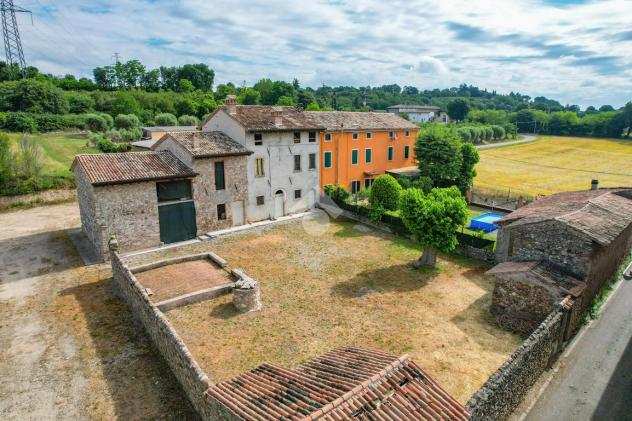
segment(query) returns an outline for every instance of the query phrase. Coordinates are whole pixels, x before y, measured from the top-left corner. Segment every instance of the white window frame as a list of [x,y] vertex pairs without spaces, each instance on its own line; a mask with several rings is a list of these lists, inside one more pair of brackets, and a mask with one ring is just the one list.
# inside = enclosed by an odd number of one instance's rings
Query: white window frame
[[366,135],[366,139],[372,139],[373,137],[373,133],[371,132],[366,132],[365,137]]
[[330,133],[325,133],[324,136],[324,141],[329,142],[332,140],[332,134]]

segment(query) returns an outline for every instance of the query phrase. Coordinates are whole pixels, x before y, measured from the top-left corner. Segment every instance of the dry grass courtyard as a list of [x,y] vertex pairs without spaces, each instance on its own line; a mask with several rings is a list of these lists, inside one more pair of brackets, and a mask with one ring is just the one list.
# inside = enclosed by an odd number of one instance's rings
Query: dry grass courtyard
[[167,315],[199,363],[214,381],[227,379],[267,361],[289,367],[335,348],[350,345],[376,348],[399,355],[408,353],[462,403],[506,360],[520,342],[519,338],[495,326],[488,310],[493,286],[492,280],[484,275],[485,268],[472,261],[444,256],[435,271],[417,271],[410,266],[411,261],[419,256],[420,250],[407,240],[376,232],[350,222],[331,223],[321,235],[309,234],[300,222],[269,229],[165,251],[150,258],[156,258],[210,249],[226,259],[231,267],[240,267],[261,283],[264,308],[261,312],[243,315],[233,309],[230,295],[169,311]]
[[513,195],[546,195],[558,192],[589,189],[591,179],[598,179],[602,187],[632,186],[632,140],[626,140],[541,136],[536,142],[490,149],[480,151],[480,162],[476,169],[478,174],[475,180],[475,187],[480,190],[502,191],[507,192],[510,188]]

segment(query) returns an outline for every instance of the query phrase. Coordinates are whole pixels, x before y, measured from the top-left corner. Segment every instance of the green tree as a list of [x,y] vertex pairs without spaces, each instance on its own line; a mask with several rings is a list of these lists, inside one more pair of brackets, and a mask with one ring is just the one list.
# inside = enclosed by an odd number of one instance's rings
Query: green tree
[[69,105],[69,112],[79,114],[90,112],[94,109],[95,103],[91,96],[89,94],[78,92],[66,92],[65,95]]
[[186,93],[191,92],[195,89],[193,84],[190,80],[186,79],[180,79],[178,84],[178,88],[179,92],[183,92]]
[[405,190],[401,195],[400,204],[400,211],[404,224],[423,248],[422,256],[414,263],[414,267],[436,267],[436,251],[447,253],[452,251],[458,244],[456,236],[457,230],[465,224],[468,214],[467,204],[456,186],[451,188],[433,189],[427,194],[418,189],[413,188]]
[[630,137],[630,135],[632,131],[632,102],[627,102],[621,112],[623,116],[623,121],[626,126],[627,130],[626,137]]
[[464,194],[472,187],[474,178],[475,178],[476,174],[475,166],[480,160],[478,152],[475,146],[470,143],[461,143],[460,152],[462,158],[461,163],[461,167],[457,185],[460,191]]
[[293,106],[295,105],[294,100],[291,96],[282,96],[280,97],[279,97],[276,103],[276,105],[283,106]]
[[118,114],[114,120],[115,127],[119,129],[129,129],[136,128],[140,127],[140,120],[136,115],[132,114]]
[[461,121],[465,119],[469,111],[469,106],[468,102],[463,99],[459,98],[451,101],[447,104],[447,112],[450,118],[457,121]]
[[168,113],[162,113],[156,115],[154,120],[157,126],[177,126],[177,119],[175,115]]
[[183,115],[178,118],[178,125],[183,126],[196,126],[198,125],[198,121],[197,117],[190,115]]
[[396,179],[390,175],[384,174],[377,177],[372,184],[369,199],[370,207],[375,207],[382,208],[386,210],[396,210],[399,203],[399,197],[402,191],[402,188]]
[[318,103],[316,102],[311,102],[307,105],[306,110],[309,111],[320,111],[320,107]]
[[418,158],[418,165],[421,176],[429,177],[435,187],[448,187],[457,184],[462,166],[462,156],[460,152],[461,144],[457,134],[452,130],[442,125],[432,125],[426,129],[422,129],[415,146],[415,153]]
[[261,98],[260,94],[257,90],[253,88],[248,87],[243,89],[242,89],[237,98],[238,103],[246,105],[255,105],[259,103]]
[[211,92],[213,88],[214,78],[215,75],[213,70],[208,67],[208,65],[201,63],[196,64],[185,64],[177,70],[177,75],[179,79],[185,79],[191,82],[194,88],[202,91]]
[[130,92],[120,91],[116,93],[115,98],[111,105],[111,109],[109,111],[112,115],[127,114],[131,114],[140,115],[141,111],[140,105],[136,99]]

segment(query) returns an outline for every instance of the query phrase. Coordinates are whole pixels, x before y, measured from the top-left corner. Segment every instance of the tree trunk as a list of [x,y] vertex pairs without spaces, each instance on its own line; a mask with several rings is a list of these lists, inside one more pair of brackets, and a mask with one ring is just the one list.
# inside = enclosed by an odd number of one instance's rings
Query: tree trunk
[[412,264],[416,268],[428,267],[434,268],[436,264],[436,251],[429,247],[425,248],[420,258]]

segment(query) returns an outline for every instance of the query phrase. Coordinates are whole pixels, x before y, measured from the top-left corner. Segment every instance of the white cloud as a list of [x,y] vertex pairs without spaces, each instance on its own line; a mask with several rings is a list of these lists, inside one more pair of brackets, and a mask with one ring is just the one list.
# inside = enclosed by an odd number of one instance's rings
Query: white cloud
[[376,85],[395,83],[423,88],[445,87],[466,83],[501,92],[518,91],[534,96],[546,95],[566,103],[623,105],[632,91],[630,41],[621,41],[620,35],[628,31],[632,2],[625,0],[607,0],[553,8],[544,0],[514,0],[507,2],[492,0],[465,1],[341,0],[299,2],[288,0],[216,0],[212,2],[201,0],[116,0],[108,1],[68,0],[62,5],[52,0],[23,0],[20,5],[35,11],[35,26],[22,16],[20,22],[27,60],[48,72],[90,74],[93,67],[109,63],[113,52],[119,52],[124,59],[137,58],[150,67],[203,61],[215,69],[218,82],[253,83],[261,76],[289,80],[297,76],[303,85],[337,84]]

